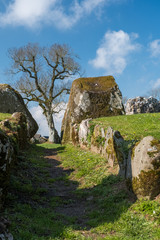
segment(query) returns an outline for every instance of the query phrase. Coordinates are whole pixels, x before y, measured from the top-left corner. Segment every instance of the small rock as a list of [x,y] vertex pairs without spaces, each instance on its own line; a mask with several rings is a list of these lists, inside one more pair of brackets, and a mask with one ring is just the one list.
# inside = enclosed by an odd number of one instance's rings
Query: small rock
[[128,99],[127,104],[126,102],[125,112],[126,110],[126,115],[128,115],[140,113],[149,113],[160,112],[160,102],[156,99],[152,97],[147,98],[143,97],[137,97],[133,99]]

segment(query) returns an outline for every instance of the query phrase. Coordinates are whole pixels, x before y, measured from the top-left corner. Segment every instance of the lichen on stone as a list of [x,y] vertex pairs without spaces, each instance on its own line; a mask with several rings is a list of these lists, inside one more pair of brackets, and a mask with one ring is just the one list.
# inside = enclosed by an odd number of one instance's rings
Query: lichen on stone
[[89,78],[81,78],[77,79],[73,82],[66,112],[65,113],[62,124],[63,139],[63,143],[72,141],[71,136],[71,129],[74,124],[80,124],[84,119],[101,117],[104,116],[111,116],[120,115],[124,114],[124,108],[122,102],[122,95],[115,80],[112,76]]

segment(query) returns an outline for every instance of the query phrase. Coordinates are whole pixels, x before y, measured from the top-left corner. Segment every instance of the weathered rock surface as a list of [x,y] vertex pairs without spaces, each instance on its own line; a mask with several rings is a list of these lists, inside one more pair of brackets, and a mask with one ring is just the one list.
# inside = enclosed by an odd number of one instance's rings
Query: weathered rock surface
[[0,84],[0,112],[5,113],[23,112],[25,115],[27,119],[28,138],[30,138],[34,136],[38,129],[38,126],[36,122],[33,118],[26,106],[20,94],[16,91],[9,85],[5,84]]
[[152,199],[157,196],[160,192],[160,143],[157,139],[156,141],[152,136],[148,136],[144,138],[132,149],[132,153],[129,157],[128,162],[131,166],[127,170],[126,178],[130,178],[132,187],[134,193],[135,193],[138,198],[145,197]]
[[48,138],[41,136],[41,134],[35,134],[33,138],[31,138],[30,142],[33,143],[39,143],[40,144],[44,143],[48,141]]
[[28,142],[27,139],[27,124],[26,117],[23,113],[19,112],[15,112],[17,113],[13,113],[10,119],[6,119],[6,120],[0,122],[0,129],[4,131],[7,136],[11,137],[12,140],[13,138],[16,142],[16,146],[17,144],[19,149],[23,149],[26,148]]
[[110,127],[106,130],[102,127],[98,125],[93,126],[95,125],[90,124],[90,119],[85,119],[87,120],[83,120],[79,126],[78,138],[79,140],[78,145],[79,143],[82,148],[88,148],[92,152],[94,152],[100,154],[107,159],[110,166],[113,167],[117,166],[118,167],[119,175],[123,177],[125,177],[126,170],[125,165],[126,167],[126,161],[127,157],[124,150],[123,151],[124,142],[125,142],[119,131],[115,131]]
[[0,210],[4,202],[7,191],[8,184],[9,182],[10,172],[12,167],[16,160],[17,152],[18,154],[18,149],[23,149],[26,147],[27,143],[27,133],[26,118],[24,114],[22,113],[14,113],[11,118],[4,121],[0,122]]
[[135,114],[140,113],[149,113],[160,112],[160,102],[156,99],[152,97],[147,98],[141,97],[137,97],[133,99],[128,99],[127,103],[126,104],[125,110],[127,115]]
[[79,123],[83,120],[89,118],[95,118],[105,116],[109,116],[120,115],[124,114],[124,108],[122,102],[122,95],[117,84],[116,84],[115,80],[111,75],[106,77],[86,78],[80,78],[75,80],[72,85],[71,92],[68,104],[62,123],[62,127],[63,143],[72,141],[72,125]]
[[10,170],[12,165],[16,158],[16,150],[12,141],[4,132],[0,131],[0,210],[3,205],[7,191],[8,182],[9,180]]
[[88,145],[87,138],[90,132],[90,128],[89,130],[90,125],[89,122],[91,119],[85,119],[84,121],[83,119],[79,126],[78,136],[79,142],[81,146],[81,147],[85,147],[85,145]]
[[157,196],[160,192],[160,141],[156,140],[151,136],[145,137],[139,142],[135,143],[135,141],[125,141],[121,135],[119,131],[114,131],[110,126],[106,129],[99,125],[95,125],[90,118],[82,121],[79,125],[76,124],[77,133],[74,139],[74,143],[80,145],[80,147],[89,149],[92,152],[98,153],[107,159],[110,167],[115,168],[119,175],[126,179],[126,182],[129,188],[133,190],[137,198],[145,197],[149,199],[152,199]]
[[13,237],[11,233],[9,233],[8,228],[10,224],[8,220],[2,217],[0,217],[0,240],[13,240]]
[[94,129],[93,136],[92,134],[91,141],[91,151],[96,152],[94,153],[99,153],[108,160],[109,165],[112,167],[116,166],[118,167],[119,175],[123,177],[125,177],[125,176],[126,156],[124,151],[123,150],[124,140],[119,131],[115,131],[110,127],[109,126],[107,130],[105,130],[101,127],[97,125],[96,125]]

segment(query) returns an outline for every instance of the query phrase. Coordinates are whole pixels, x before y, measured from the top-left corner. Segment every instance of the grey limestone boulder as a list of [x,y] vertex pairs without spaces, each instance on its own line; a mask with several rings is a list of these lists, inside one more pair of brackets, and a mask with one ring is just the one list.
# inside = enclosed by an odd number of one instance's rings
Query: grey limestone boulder
[[48,138],[41,136],[41,134],[35,134],[33,138],[30,139],[30,142],[33,143],[40,143],[40,144],[44,143],[48,141]]
[[89,121],[92,119],[85,119],[84,121],[83,119],[79,126],[79,133],[78,131],[79,138],[79,142],[81,146],[86,145],[88,144],[87,139],[87,137],[90,132],[89,125],[90,127]]
[[[92,125],[90,125],[88,120],[83,120],[80,126],[83,126],[82,130],[79,129],[79,133],[81,137],[79,137],[80,141],[80,146],[85,147],[83,146],[88,146],[91,151],[100,154],[107,159],[110,166],[111,167],[117,167],[117,169],[119,173],[119,175],[125,178],[126,170],[126,162],[127,156],[124,150],[125,141],[124,140],[119,131],[114,131],[110,126],[106,129],[105,129],[99,125],[95,125],[92,134],[90,131]],[[91,136],[90,144],[88,144],[89,138],[90,134]]]
[[127,104],[126,102],[125,112],[126,110],[126,115],[128,115],[140,113],[149,113],[160,112],[160,102],[156,99],[152,97],[147,98],[143,97],[137,97],[133,99],[128,99]]
[[145,197],[149,199],[152,199],[160,193],[160,143],[157,139],[156,141],[152,136],[147,136],[137,143],[133,149],[132,149],[128,159],[127,170],[126,178],[131,180],[130,181],[131,185],[133,191],[138,198]]
[[82,120],[89,118],[96,118],[106,116],[111,116],[120,115],[124,114],[124,108],[122,102],[122,95],[117,84],[116,85],[115,79],[111,76],[103,76],[105,77],[85,78],[80,78],[75,80],[72,85],[70,96],[68,104],[62,123],[62,129],[63,143],[72,141],[72,126],[75,124],[80,124]]
[[21,112],[25,114],[27,120],[28,138],[30,138],[34,136],[38,129],[38,126],[36,122],[33,118],[31,114],[24,103],[24,102],[20,94],[9,85],[5,84],[0,84],[0,112],[3,113],[8,113]]

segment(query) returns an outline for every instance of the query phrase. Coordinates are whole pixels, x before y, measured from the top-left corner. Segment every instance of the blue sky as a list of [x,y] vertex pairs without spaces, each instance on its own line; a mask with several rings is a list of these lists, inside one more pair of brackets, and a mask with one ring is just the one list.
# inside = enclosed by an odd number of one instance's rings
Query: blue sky
[[160,21],[160,0],[64,0],[0,0],[0,39],[1,43],[0,62],[0,83],[8,83],[12,84],[12,80],[5,74],[5,70],[9,67],[10,63],[7,53],[9,48],[22,46],[30,42],[37,42],[44,46],[48,46],[54,43],[66,43],[78,54],[80,58],[79,62],[85,72],[85,77],[108,75],[113,75],[121,90],[123,95],[129,98],[145,95],[151,88],[160,87],[160,31],[159,27]]

